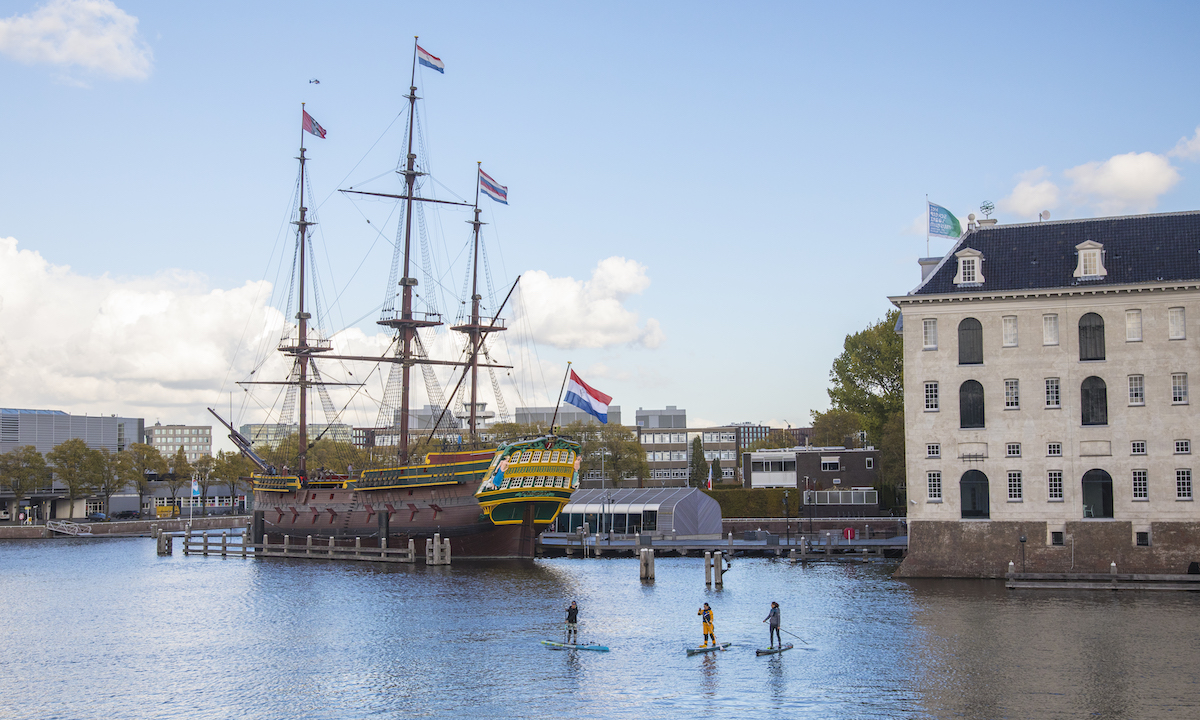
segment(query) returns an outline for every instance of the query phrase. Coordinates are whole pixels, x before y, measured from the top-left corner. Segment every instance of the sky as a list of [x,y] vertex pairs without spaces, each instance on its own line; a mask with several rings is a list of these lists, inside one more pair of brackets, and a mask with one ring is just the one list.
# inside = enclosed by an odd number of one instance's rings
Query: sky
[[[272,351],[284,316],[301,102],[328,133],[305,139],[325,326],[339,352],[379,351],[389,342],[374,323],[388,283],[396,207],[336,192],[353,186],[395,193],[414,38],[446,64],[444,75],[422,68],[417,76],[428,191],[444,199],[473,199],[476,161],[509,190],[509,205],[482,204],[492,283],[483,302],[493,312],[518,274],[521,288],[502,314],[511,328],[494,348],[508,406],[553,404],[567,361],[587,383],[612,396],[629,425],[637,408],[686,407],[690,426],[745,422],[802,427],[828,405],[829,370],[847,335],[878,321],[918,282],[926,196],[963,219],[990,200],[1001,223],[1033,221],[1046,209],[1054,220],[1200,209],[1200,47],[1192,38],[1200,7],[1191,3],[1013,3],[975,8],[959,4],[634,2],[574,3],[258,2],[161,3],[126,0],[0,1],[0,406],[141,417],[152,423],[213,423],[205,407],[223,408],[238,423],[263,421],[278,391],[236,385],[253,377],[278,379],[286,369]],[[433,259],[440,309],[453,316],[470,213],[450,208],[428,215]],[[371,408],[382,393],[381,371],[341,365],[329,374],[363,387],[330,391],[345,421],[374,425]],[[928,254],[944,255],[951,242],[934,239]],[[431,350],[453,352],[453,340],[441,336]]]

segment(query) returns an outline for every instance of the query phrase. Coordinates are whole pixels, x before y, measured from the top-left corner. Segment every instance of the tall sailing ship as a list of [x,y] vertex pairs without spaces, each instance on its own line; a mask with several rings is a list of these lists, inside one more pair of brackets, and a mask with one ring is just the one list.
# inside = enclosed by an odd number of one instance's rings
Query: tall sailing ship
[[[480,226],[479,189],[502,202],[505,190],[478,168],[475,203],[455,202],[422,196],[414,139],[417,117],[417,62],[442,72],[441,61],[414,43],[413,71],[408,96],[407,152],[402,164],[403,194],[390,194],[348,189],[342,193],[395,199],[403,204],[402,241],[398,234],[386,304],[378,324],[393,331],[394,354],[377,357],[335,354],[331,342],[314,329],[305,280],[311,272],[310,213],[305,205],[306,167],[305,131],[324,137],[324,131],[303,109],[295,240],[295,334],[287,333],[277,349],[292,365],[285,381],[246,381],[242,385],[286,385],[285,400],[279,414],[280,427],[290,428],[295,406],[299,408],[298,447],[293,468],[273,466],[255,450],[252,441],[210,409],[230,431],[230,438],[259,469],[253,474],[254,542],[282,543],[285,535],[330,538],[336,543],[404,547],[411,538],[419,545],[436,533],[450,540],[453,555],[474,558],[533,557],[537,533],[553,522],[579,482],[580,444],[568,437],[551,434],[485,448],[479,441],[479,371],[510,367],[492,361],[487,349],[487,336],[505,329],[499,315],[517,287],[515,283],[491,319],[482,315],[480,287]],[[397,407],[381,409],[379,426],[370,436],[395,450],[394,461],[387,466],[342,473],[311,467],[308,408],[310,391],[319,392],[329,423],[334,410],[325,389],[331,384],[320,373],[318,361],[360,361],[391,364],[388,394],[399,394]],[[427,356],[420,332],[443,325],[440,313],[414,311],[413,221],[423,202],[473,207],[470,314],[451,329],[466,336],[463,357],[438,361]],[[459,377],[450,399],[462,398],[466,442],[446,443],[447,428],[458,423],[449,415],[431,366],[454,366]],[[412,367],[421,366],[436,416],[426,436],[410,427]],[[423,439],[420,453],[413,451],[413,441]],[[436,449],[439,431],[443,447]]]

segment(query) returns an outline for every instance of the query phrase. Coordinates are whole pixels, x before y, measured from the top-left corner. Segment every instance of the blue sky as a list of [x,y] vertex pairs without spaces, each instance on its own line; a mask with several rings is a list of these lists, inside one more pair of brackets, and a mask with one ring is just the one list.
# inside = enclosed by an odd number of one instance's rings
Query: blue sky
[[[233,353],[273,274],[271,254],[290,206],[301,101],[330,134],[307,140],[330,297],[340,296],[334,319],[347,324],[380,303],[390,254],[363,216],[382,222],[386,208],[349,202],[334,190],[385,172],[400,154],[399,135],[383,131],[403,109],[414,37],[446,63],[445,76],[423,70],[418,79],[434,176],[458,195],[470,196],[476,160],[510,190],[510,206],[486,205],[497,286],[521,274],[541,281],[526,289],[525,306],[556,307],[555,317],[531,318],[539,347],[518,403],[554,395],[565,360],[631,415],[637,407],[685,406],[693,424],[738,421],[807,425],[811,409],[825,409],[829,367],[845,338],[888,312],[888,297],[914,287],[926,240],[918,225],[926,195],[964,218],[986,199],[997,203],[1000,222],[1026,222],[1047,208],[1055,219],[1197,209],[1200,109],[1195,4],[1013,3],[997,6],[795,3],[165,3],[0,2],[0,240],[0,318],[2,405],[145,415],[150,422],[199,422],[245,368]],[[451,248],[466,241],[459,213],[440,219]],[[85,29],[71,40],[54,35],[52,19]],[[359,324],[364,346],[375,332],[371,317]]]

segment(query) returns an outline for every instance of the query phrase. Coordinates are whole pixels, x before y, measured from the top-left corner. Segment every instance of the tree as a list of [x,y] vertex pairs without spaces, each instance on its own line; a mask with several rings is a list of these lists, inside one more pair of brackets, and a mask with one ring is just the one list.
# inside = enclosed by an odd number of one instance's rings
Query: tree
[[118,455],[120,461],[118,467],[128,484],[136,488],[139,498],[138,508],[140,513],[145,504],[145,498],[153,493],[154,488],[150,479],[150,475],[161,479],[167,472],[167,461],[156,447],[143,443],[133,443],[123,452]]
[[219,451],[214,464],[213,475],[228,486],[234,508],[233,512],[237,512],[237,499],[240,490],[250,491],[250,476],[254,469],[253,463],[239,452],[231,452]]
[[715,457],[711,466],[711,475],[714,485],[722,480],[722,469],[720,459],[719,457]]
[[580,474],[592,471],[603,471],[604,476],[615,486],[621,479],[636,476],[640,488],[649,472],[645,452],[632,429],[626,426],[613,424],[591,425],[580,425],[560,429],[561,434],[569,434],[580,442],[583,461]]
[[14,495],[13,512],[20,506],[20,501],[28,494],[47,484],[48,475],[45,459],[32,444],[17,448],[0,456],[0,484]]
[[828,392],[833,408],[852,412],[861,416],[864,429],[873,444],[880,444],[883,426],[894,413],[903,411],[903,338],[894,329],[899,317],[899,310],[891,310],[884,319],[855,334],[846,337],[843,352],[835,359],[830,373],[831,385]]
[[764,439],[756,441],[750,445],[749,450],[755,450],[770,449],[791,448],[796,446],[795,438],[788,431],[780,429],[772,429]]
[[856,413],[835,408],[824,412],[813,411],[813,444],[819,446],[835,446],[858,447],[857,437],[863,428],[863,418]]
[[173,515],[177,513],[177,505],[176,501],[180,490],[186,485],[190,486],[192,465],[187,461],[185,451],[181,447],[169,460],[166,481],[167,485],[171,492]]
[[208,505],[207,501],[209,488],[212,483],[212,477],[215,464],[215,459],[208,455],[203,455],[194,463],[193,472],[201,493],[202,509],[202,515],[208,515]]
[[95,474],[95,481],[94,492],[103,498],[103,513],[110,514],[110,497],[127,486],[128,482],[120,471],[120,460],[119,455],[114,455],[105,450],[98,450],[92,458]]
[[691,455],[689,465],[689,484],[693,487],[704,487],[707,481],[709,465],[704,455],[702,439],[698,434],[692,441]]
[[907,499],[906,486],[906,455],[904,419],[902,411],[892,415],[884,425],[880,442],[880,466],[878,475],[881,505],[892,507],[904,507]]
[[69,519],[73,519],[75,501],[92,493],[98,482],[101,469],[97,456],[99,451],[89,448],[82,439],[72,438],[61,443],[51,450],[46,457],[53,466],[55,479],[66,488],[69,502]]

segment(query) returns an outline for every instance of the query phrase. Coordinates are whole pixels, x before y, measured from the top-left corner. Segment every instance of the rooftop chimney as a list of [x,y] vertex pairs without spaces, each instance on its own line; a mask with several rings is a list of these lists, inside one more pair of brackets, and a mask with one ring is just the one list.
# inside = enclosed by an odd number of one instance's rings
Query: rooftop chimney
[[924,281],[943,258],[938,257],[929,257],[925,258],[919,258],[918,261],[921,268],[921,280]]

